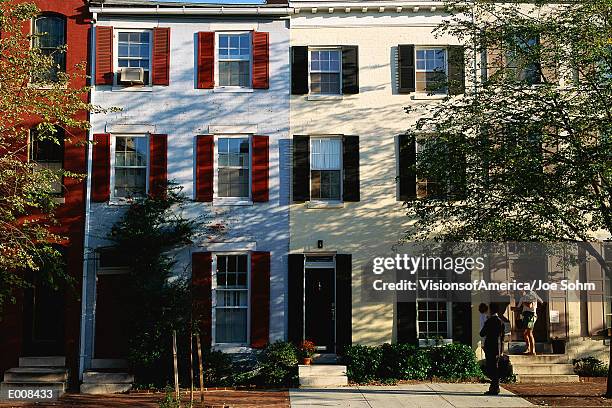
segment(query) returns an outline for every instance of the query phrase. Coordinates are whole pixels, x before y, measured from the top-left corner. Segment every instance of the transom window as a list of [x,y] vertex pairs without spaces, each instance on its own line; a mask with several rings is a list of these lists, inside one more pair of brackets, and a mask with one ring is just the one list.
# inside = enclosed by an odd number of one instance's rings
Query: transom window
[[250,198],[250,141],[248,137],[232,138],[226,138],[220,137],[218,140],[218,190],[218,197]]
[[124,197],[128,198],[145,196],[147,191],[147,175],[148,137],[144,136],[115,136],[115,142],[114,165],[114,182],[113,195],[116,197]]
[[35,80],[42,81],[53,81],[57,80],[57,73],[66,70],[66,55],[65,51],[66,39],[65,35],[66,31],[66,21],[64,17],[53,15],[44,15],[37,17],[34,21],[34,31],[33,46],[39,49],[43,54],[52,58],[53,64],[48,73],[43,74]]
[[219,40],[218,54],[219,74],[218,82],[219,86],[247,87],[251,87],[251,37],[249,33],[233,34],[227,34],[219,33]]
[[248,279],[248,255],[244,254],[236,255],[216,255],[216,295],[215,318],[215,343],[234,343],[243,344],[247,343],[248,299],[249,284]]
[[61,174],[63,169],[64,151],[64,130],[58,127],[56,133],[52,136],[43,137],[35,128],[30,131],[30,145],[29,154],[30,162],[34,164],[37,169],[42,169],[56,173],[56,178],[51,185],[53,193],[60,195],[63,191],[62,186],[63,178]]
[[310,92],[314,94],[341,94],[341,50],[310,50]]
[[311,199],[316,200],[320,200],[337,201],[341,200],[341,193],[342,165],[341,161],[342,141],[340,138],[311,138]]
[[447,92],[445,84],[447,77],[447,50],[444,48],[416,48],[416,92],[440,93],[443,94]]
[[[149,84],[150,60],[150,55],[151,33],[147,31],[137,32],[120,32],[118,34],[118,65],[119,69],[124,68],[143,68],[144,73],[143,84]],[[121,76],[119,73],[118,82],[121,82]]]

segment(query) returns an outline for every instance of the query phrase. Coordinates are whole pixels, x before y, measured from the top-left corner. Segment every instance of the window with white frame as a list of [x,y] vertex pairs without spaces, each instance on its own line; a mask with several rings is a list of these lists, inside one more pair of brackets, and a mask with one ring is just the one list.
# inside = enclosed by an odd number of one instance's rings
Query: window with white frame
[[148,139],[146,135],[115,136],[114,151],[113,177],[114,181],[112,192],[114,197],[121,198],[144,197],[147,192],[147,175],[148,153]]
[[331,138],[311,138],[311,200],[336,201],[340,201],[342,193],[341,189],[342,185],[342,138]]
[[246,344],[248,327],[248,301],[249,281],[248,254],[217,254],[216,259],[216,282],[215,331],[215,343]]
[[445,48],[433,47],[418,47],[416,50],[416,67],[415,71],[416,79],[416,91],[438,94],[445,94],[447,91],[445,84],[447,80],[447,51]]
[[221,198],[235,198],[250,199],[250,137],[219,137],[217,140],[217,196]]
[[310,82],[310,93],[314,94],[331,95],[337,95],[341,93],[341,49],[314,49],[310,51],[310,64],[309,68]]
[[43,55],[51,57],[53,61],[53,66],[49,67],[49,71],[44,73],[38,73],[39,77],[34,79],[41,82],[48,81],[56,81],[58,72],[62,72],[66,70],[66,21],[65,17],[57,15],[42,15],[35,18],[33,24],[34,37],[33,38],[33,47],[39,49]]
[[[426,290],[419,289],[417,293],[417,315],[418,337],[422,339],[451,338],[450,327],[450,304],[446,298],[446,291]],[[419,278],[425,278],[432,281],[449,281],[448,275],[444,271],[428,270],[418,270]]]
[[[145,85],[149,84],[151,59],[151,31],[131,31],[120,31],[116,34],[118,39],[117,46],[117,64],[119,71],[123,68],[142,68],[144,73],[143,82]],[[117,79],[118,83],[122,82],[121,73],[120,71]]]
[[251,87],[251,33],[218,33],[218,85],[225,87]]

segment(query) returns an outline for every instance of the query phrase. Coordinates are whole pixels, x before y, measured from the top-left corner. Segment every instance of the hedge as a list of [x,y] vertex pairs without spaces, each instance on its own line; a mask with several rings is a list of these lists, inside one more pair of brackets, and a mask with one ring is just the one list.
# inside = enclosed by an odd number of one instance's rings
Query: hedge
[[435,378],[454,381],[479,380],[484,376],[473,351],[469,346],[462,344],[449,344],[436,347],[421,348],[408,344],[384,344],[380,346],[351,345],[346,348],[343,361],[347,366],[347,375],[350,381],[357,383],[368,383],[374,381],[387,382],[401,380],[421,380]]

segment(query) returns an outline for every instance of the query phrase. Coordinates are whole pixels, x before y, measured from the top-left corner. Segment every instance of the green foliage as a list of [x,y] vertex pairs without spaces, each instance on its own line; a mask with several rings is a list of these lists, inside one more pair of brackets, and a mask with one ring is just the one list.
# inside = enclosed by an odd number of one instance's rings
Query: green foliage
[[461,344],[447,344],[439,347],[421,348],[408,344],[385,344],[378,346],[352,345],[346,348],[343,360],[347,367],[347,374],[350,380],[357,383],[369,383],[375,381],[386,383],[392,383],[398,380],[422,380],[433,378],[456,381],[478,379],[482,378],[482,373],[473,351],[469,346]]
[[574,372],[580,376],[589,377],[606,377],[608,374],[608,365],[602,361],[594,357],[591,356],[587,357],[573,360]]
[[159,402],[159,408],[180,408],[180,399],[176,399],[174,391],[171,387],[166,387],[164,396]]
[[432,368],[430,374],[433,377],[448,380],[468,380],[480,378],[483,375],[475,355],[470,346],[458,343],[454,343],[438,347],[434,347],[430,348],[431,364]]
[[[39,48],[30,46],[34,37],[23,30],[40,11],[34,3],[0,0],[0,25],[2,32],[0,39],[0,162],[0,311],[7,302],[14,301],[13,289],[27,287],[32,281],[45,282],[53,287],[71,283],[63,268],[61,251],[53,244],[64,241],[65,237],[52,232],[50,228],[59,226],[55,212],[58,204],[54,186],[63,178],[74,179],[83,176],[67,171],[54,171],[42,168],[26,160],[28,155],[28,132],[33,120],[38,121],[36,139],[59,143],[58,129],[63,128],[65,135],[64,142],[67,147],[75,148],[71,154],[85,154],[84,146],[71,138],[75,131],[88,129],[87,112],[105,112],[87,102],[88,89],[85,85],[85,55],[83,65],[69,68],[71,73],[59,73],[53,82],[43,78],[51,71],[56,70],[52,56],[44,54]],[[33,83],[30,78],[41,78]],[[32,274],[39,275],[29,279]],[[56,52],[66,52],[62,49]]]
[[128,341],[128,357],[138,382],[151,383],[162,385],[170,378],[172,357],[172,332],[176,329],[182,368],[186,367],[189,360],[187,352],[189,348],[189,329],[191,325],[191,309],[189,279],[185,276],[171,276],[175,261],[170,252],[190,243],[198,225],[197,221],[185,219],[182,215],[182,207],[187,199],[176,186],[170,186],[164,196],[156,197],[148,197],[131,203],[124,216],[113,226],[108,238],[121,254],[129,254],[126,260],[130,269],[127,282],[116,295],[125,305],[125,313],[121,318],[124,323],[123,330]]
[[233,372],[233,367],[232,360],[229,355],[220,351],[210,350],[204,350],[203,355],[204,381],[207,386],[225,386],[234,385],[231,378],[230,378]]
[[267,346],[259,356],[256,368],[258,371],[257,382],[262,385],[277,386],[288,386],[295,385],[297,381],[298,351],[292,343],[279,341]]
[[350,380],[359,383],[368,383],[378,378],[377,373],[383,357],[382,351],[380,347],[375,347],[360,345],[357,344],[346,347],[343,359],[344,362],[347,366],[347,375]]

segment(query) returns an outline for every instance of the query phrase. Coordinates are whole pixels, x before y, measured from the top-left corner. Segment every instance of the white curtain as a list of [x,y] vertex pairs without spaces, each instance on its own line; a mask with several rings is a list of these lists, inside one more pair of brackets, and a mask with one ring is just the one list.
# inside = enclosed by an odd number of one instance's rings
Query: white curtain
[[337,138],[330,138],[326,139],[312,139],[311,146],[311,168],[317,170],[333,170],[340,169],[340,160],[342,141]]

